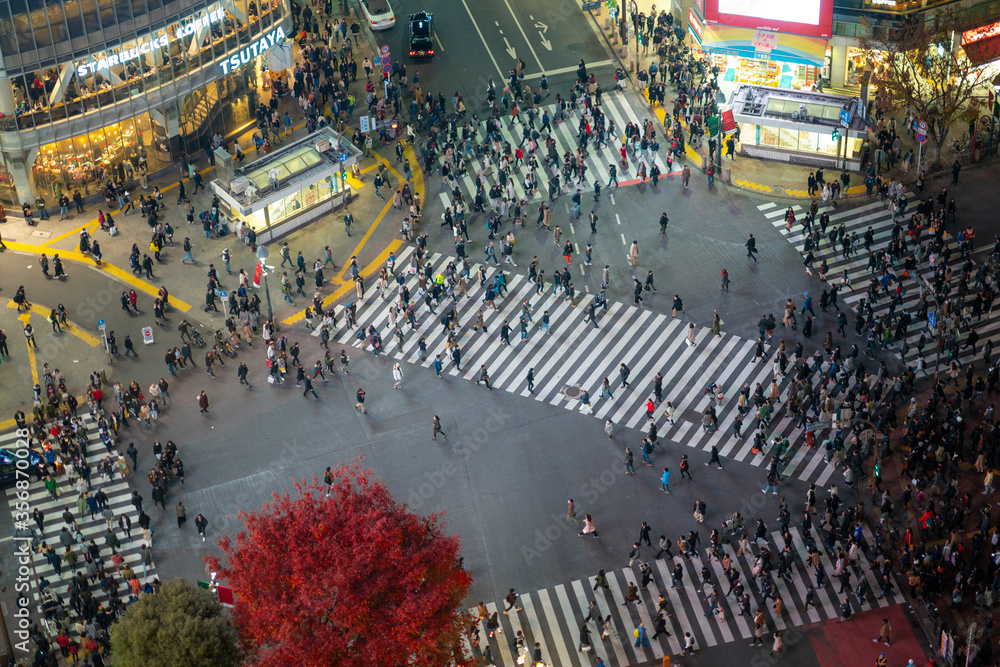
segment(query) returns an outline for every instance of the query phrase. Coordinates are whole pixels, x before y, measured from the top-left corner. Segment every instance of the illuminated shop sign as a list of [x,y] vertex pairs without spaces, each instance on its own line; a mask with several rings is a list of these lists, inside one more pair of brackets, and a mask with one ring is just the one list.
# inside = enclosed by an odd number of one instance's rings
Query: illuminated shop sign
[[108,57],[98,59],[78,67],[78,77],[85,77],[99,70],[106,70],[112,67],[137,59],[141,56],[149,53],[158,48],[168,47],[169,41],[168,36],[165,34],[153,39],[142,42],[130,49],[123,49],[119,54],[113,54]]
[[224,16],[224,10],[220,8],[212,12],[196,19],[189,23],[179,28],[175,32],[175,37],[178,39],[194,34],[200,28],[222,20]]
[[279,44],[286,39],[286,34],[281,26],[264,35],[261,39],[247,47],[243,48],[237,53],[219,63],[224,75],[237,68],[248,63],[258,56],[264,53],[276,44]]
[[[165,48],[169,46],[169,37],[166,33],[157,37],[138,42],[135,47],[121,50],[118,54],[113,54],[107,57],[97,58],[90,62],[78,67],[78,76],[83,78],[99,70],[106,70],[112,67],[129,62],[160,48]],[[220,8],[194,19],[174,31],[174,38],[179,39],[192,35],[202,28],[224,19],[224,9]]]

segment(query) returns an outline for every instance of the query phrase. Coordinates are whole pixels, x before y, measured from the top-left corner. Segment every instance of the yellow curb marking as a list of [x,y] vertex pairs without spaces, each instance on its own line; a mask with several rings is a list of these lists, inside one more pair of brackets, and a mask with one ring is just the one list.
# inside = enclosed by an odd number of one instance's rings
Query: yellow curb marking
[[[99,265],[90,257],[76,251],[58,250],[58,254],[62,260],[68,260],[91,266],[103,271],[133,287],[154,297],[159,297],[159,291],[157,287],[143,280],[137,278],[129,272],[125,271],[114,265],[104,261]],[[52,248],[17,242],[10,242],[7,248],[17,251],[37,255],[48,252],[52,252]],[[181,300],[171,295],[168,302],[174,309],[186,312],[190,310],[192,306]]]

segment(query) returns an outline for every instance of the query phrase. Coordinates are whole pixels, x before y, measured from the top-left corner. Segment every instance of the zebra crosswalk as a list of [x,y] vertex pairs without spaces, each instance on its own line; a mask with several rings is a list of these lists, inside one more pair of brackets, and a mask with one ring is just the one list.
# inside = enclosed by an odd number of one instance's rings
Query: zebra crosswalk
[[[415,330],[400,315],[396,324],[405,332],[401,347],[389,327],[391,297],[384,300],[374,291],[356,306],[356,326],[368,331],[371,326],[382,333],[384,354],[395,360],[430,369],[440,353],[445,376],[476,380],[483,365],[487,367],[493,388],[606,420],[619,427],[648,430],[646,399],[652,397],[654,376],[661,373],[664,402],[655,407],[653,417],[660,437],[707,452],[715,445],[722,456],[764,467],[771,459],[753,451],[752,428],[736,437],[733,431],[740,387],[769,386],[774,368],[767,362],[754,362],[755,342],[723,332],[717,337],[708,328],[695,326],[695,345],[686,340],[690,320],[652,312],[642,307],[615,302],[598,314],[598,326],[586,322],[586,309],[595,296],[585,292],[572,304],[548,285],[539,295],[525,275],[509,274],[509,294],[497,300],[497,310],[488,309],[481,301],[486,289],[473,279],[467,296],[454,303],[458,314],[457,341],[462,353],[461,370],[452,364],[446,348],[449,333],[440,322],[440,309],[433,315],[420,306]],[[823,460],[823,451],[806,447],[804,433],[789,419],[773,417],[770,423],[775,435],[787,435],[794,448],[782,473],[819,484],[826,481],[834,469]],[[724,399],[718,404],[719,428],[708,433],[701,426],[701,414],[717,399],[705,390],[713,382],[723,389]],[[337,307],[340,329],[331,333],[332,342],[371,349],[356,338],[356,330],[343,326],[344,304]],[[524,299],[530,300],[534,320],[524,341],[519,338],[518,323]],[[436,274],[456,258],[432,252],[427,259]],[[498,331],[504,319],[511,325],[511,346],[501,345]],[[470,326],[481,306],[487,331],[475,333]],[[401,251],[395,266],[405,268],[414,250],[408,246]],[[418,294],[418,277],[403,273],[410,294]],[[540,329],[539,320],[545,310],[551,317],[550,336]],[[628,386],[624,386],[618,370],[623,362],[631,369]],[[675,424],[671,424],[665,413],[667,401],[673,404]],[[582,390],[590,393],[591,411],[579,400]],[[603,378],[610,380],[610,396],[600,396]],[[424,338],[429,353],[422,359],[417,341]],[[499,267],[487,266],[487,285],[492,281]],[[534,390],[528,388],[525,374],[533,368]],[[779,381],[785,392],[791,379],[784,377]],[[476,276],[479,265],[474,265],[469,275]],[[410,302],[422,304],[418,296]]]
[[[620,138],[616,140],[609,137],[607,146],[597,148],[591,143],[585,160],[586,170],[585,182],[561,183],[561,190],[572,192],[578,187],[585,191],[592,190],[594,181],[600,181],[603,188],[610,181],[610,164],[619,165],[617,177],[621,184],[628,184],[637,178],[639,166],[638,156],[629,156],[628,169],[620,169]],[[614,91],[602,95],[601,109],[613,124],[618,138],[628,123],[635,123],[641,128],[645,120],[655,120],[644,103],[637,100],[634,106],[628,93]],[[488,168],[489,157],[472,157],[464,174],[456,174],[454,183],[445,182],[438,196],[445,207],[452,205],[449,194],[456,186],[460,189],[468,202],[473,201],[476,191],[475,182],[477,174],[481,174],[487,189],[496,182],[496,175]],[[539,164],[537,171],[537,194],[525,190],[525,179],[531,170],[527,158],[514,168],[511,178],[516,199],[529,201],[547,196],[551,179],[557,172],[543,168],[546,150],[541,138],[536,153]],[[579,146],[577,127],[580,116],[579,112],[569,113],[565,121],[553,123],[550,135],[555,141],[560,159],[567,150],[574,155]],[[506,119],[500,131],[503,141],[515,147],[522,143],[521,125],[512,126]],[[646,157],[647,173],[654,161],[663,175],[670,172],[664,157],[651,151]],[[540,130],[542,114],[547,111],[554,118],[556,104],[539,104],[536,125]],[[660,133],[657,139],[663,143],[664,137]],[[674,170],[679,172],[681,167],[677,165]],[[543,130],[542,137],[548,136]]]
[[[607,589],[597,585],[596,575],[519,595],[516,606],[521,611],[507,610],[505,602],[484,604],[490,617],[495,614],[499,625],[492,637],[485,621],[476,622],[476,632],[466,633],[466,651],[479,659],[488,645],[497,665],[510,666],[520,664],[514,642],[517,632],[523,633],[529,651],[538,642],[545,665],[590,667],[596,654],[609,666],[660,664],[664,657],[680,655],[687,632],[694,638],[696,651],[753,638],[753,618],[742,615],[736,595],[727,595],[728,580],[721,560],[711,557],[708,548],[700,549],[694,557],[653,558],[656,550],[648,547],[635,566],[605,572]],[[794,557],[789,577],[772,576],[775,594],[782,599],[783,611],[776,614],[772,599],[762,600],[761,578],[752,575],[761,545],[753,542],[753,553],[738,555],[732,545],[724,542],[721,554],[729,556],[751,601],[751,615],[760,607],[768,631],[785,630],[840,617],[843,599],[848,597],[854,612],[887,607],[903,601],[899,592],[889,592],[879,599],[880,577],[864,549],[859,550],[857,563],[852,567],[849,585],[841,594],[839,581],[830,575],[836,571],[835,559],[821,549],[819,557],[827,576],[828,585],[817,588],[802,532],[790,527]],[[660,595],[665,599],[667,633],[653,640],[655,620],[661,608]],[[776,555],[786,542],[776,530],[764,546]],[[652,581],[644,588],[638,575],[640,561],[651,565]],[[641,622],[650,637],[649,646],[636,646],[635,632]],[[589,626],[591,651],[581,651],[580,638],[582,625]],[[714,585],[719,592],[719,610],[712,614],[707,596]],[[638,603],[624,603],[629,583],[640,589]],[[682,586],[671,586],[675,566],[680,565]],[[863,600],[857,597],[857,586],[862,577],[868,588]],[[610,618],[611,633],[602,640],[604,620]],[[592,611],[594,601],[600,621],[586,620]],[[806,605],[808,590],[815,589],[814,604]],[[468,610],[473,619],[479,619],[478,606]],[[865,528],[865,543],[871,547],[873,540]]]
[[[886,248],[892,238],[894,224],[892,214],[886,205],[875,199],[850,208],[822,206],[818,209],[817,218],[825,212],[830,216],[830,229],[843,224],[848,235],[856,232],[861,239],[870,226],[873,232],[872,250]],[[931,343],[937,336],[925,318],[917,318],[923,285],[932,282],[935,270],[924,257],[909,279],[903,278],[902,284],[906,291],[902,296],[902,304],[896,308],[896,316],[907,310],[914,318],[905,338],[909,348],[905,355],[905,362],[912,366],[917,359],[921,334]],[[851,290],[841,295],[843,301],[856,310],[860,299],[867,299],[868,267],[869,254],[862,247],[857,254],[846,259],[824,239],[819,249],[813,250],[817,265],[825,259],[829,267],[829,279],[832,283],[846,270],[852,278],[853,284]],[[801,225],[797,222],[791,230],[786,229],[785,218],[787,206],[773,202],[767,202],[757,207],[766,219],[791,243],[801,252],[805,239]],[[988,311],[973,324],[982,345],[988,340],[1000,345],[1000,320],[993,319]],[[926,367],[933,367],[939,355],[936,345],[929,344],[922,350]],[[952,253],[951,265],[956,266],[960,263],[958,245],[953,235],[946,234],[945,243]],[[881,298],[873,307],[873,311],[878,317],[889,312],[889,299]],[[989,246],[971,253],[973,261],[981,265],[992,250]],[[959,351],[958,361],[964,363],[975,358],[975,352],[970,348]],[[790,207],[799,221],[806,211],[796,203]],[[951,286],[957,289],[961,272],[956,270],[953,275]],[[946,367],[949,361],[948,352],[941,352],[940,364]],[[929,296],[928,305],[931,312],[935,311],[934,299]],[[902,270],[896,262],[896,276],[902,276]]]
[[[76,571],[86,571],[87,564],[83,555],[91,541],[96,544],[107,572],[115,574],[119,584],[118,595],[124,599],[132,591],[112,565],[113,549],[104,542],[109,527],[100,513],[92,517],[87,509],[79,512],[76,482],[65,472],[58,480],[59,495],[54,499],[40,480],[30,484],[27,499],[17,498],[26,503],[29,516],[36,508],[44,514],[45,519],[41,530],[30,517],[18,534],[28,538],[28,533],[36,547],[42,542],[48,543],[61,557],[65,550],[60,541],[60,531],[65,524],[63,512],[69,512],[83,539],[72,547],[79,557],[75,569],[63,561],[59,575],[44,555],[35,550],[33,557],[33,569],[38,581],[45,579],[64,603],[68,600],[67,583]],[[91,491],[96,494],[99,488],[107,495],[107,505],[113,512],[116,520],[110,526],[120,542],[117,552],[123,559],[122,567],[129,566],[134,570],[143,584],[152,581],[156,575],[155,563],[143,569],[141,548],[143,537],[138,511],[131,502],[131,489],[127,480],[116,474],[111,480],[103,473],[95,470],[91,476]],[[105,449],[97,430],[96,421],[88,414],[80,413],[87,430],[87,447],[92,457],[102,457]],[[96,603],[108,607],[109,593],[96,581],[90,589]],[[117,520],[123,514],[131,520],[131,539],[119,526]],[[0,435],[0,446],[17,439],[14,431]],[[17,489],[13,487],[6,492],[10,506],[14,508]],[[39,591],[32,585],[32,594],[37,603],[41,601]],[[70,524],[70,533],[75,531]]]

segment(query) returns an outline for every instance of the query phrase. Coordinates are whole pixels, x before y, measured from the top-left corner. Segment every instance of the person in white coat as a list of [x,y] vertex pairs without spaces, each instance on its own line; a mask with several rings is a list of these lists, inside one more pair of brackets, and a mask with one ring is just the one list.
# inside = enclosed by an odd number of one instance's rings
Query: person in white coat
[[403,376],[400,364],[396,363],[393,368],[393,377],[395,382],[394,386],[396,390],[401,389],[401,383]]

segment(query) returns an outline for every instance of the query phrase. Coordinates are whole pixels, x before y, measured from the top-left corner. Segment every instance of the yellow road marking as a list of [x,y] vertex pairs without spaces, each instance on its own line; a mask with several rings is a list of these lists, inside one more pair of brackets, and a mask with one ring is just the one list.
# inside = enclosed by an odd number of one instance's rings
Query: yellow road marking
[[[353,251],[350,255],[352,258],[358,256],[365,245],[385,216],[388,212],[392,205],[391,200],[388,200],[381,211]],[[343,267],[338,275],[342,279],[346,274],[350,266],[349,262],[345,262]]]
[[[157,287],[108,262],[102,262],[99,266],[91,257],[77,251],[67,251],[59,249],[58,253],[61,259],[80,263],[95,267],[106,272],[110,275],[133,287],[154,297],[159,297],[159,291]],[[37,255],[52,252],[51,248],[18,242],[10,242],[6,245],[11,250]],[[171,295],[170,304],[173,308],[185,312],[189,311],[193,306]]]
[[413,177],[414,188],[415,192],[423,192],[424,188],[424,176],[419,162],[411,145],[404,143],[404,154],[411,166]]
[[[34,347],[28,343],[27,338],[25,340],[27,348],[29,362],[31,370],[33,385],[39,383],[39,378],[35,354]],[[26,324],[30,318],[30,311],[22,314],[17,318],[25,324]]]
[[[386,262],[390,254],[399,249],[403,244],[401,240],[395,238],[377,257],[360,271],[362,276],[369,277],[377,273]],[[344,281],[334,277],[331,281],[340,285],[323,300],[323,307],[327,308],[347,294],[355,290],[353,281]],[[283,324],[292,325],[304,319],[304,311],[301,311],[283,320]]]
[[[97,347],[101,341],[81,328],[81,327],[68,320],[66,324],[61,326],[63,330],[80,339],[92,347]],[[32,314],[42,317],[48,322],[48,316],[52,309],[35,303],[18,318],[23,321],[27,321],[24,316]],[[17,308],[17,304],[12,300],[8,300],[7,308]]]
[[391,173],[393,173],[398,179],[402,180],[402,176],[398,172],[392,165],[390,162],[377,153],[373,153],[373,155],[377,161],[385,165]]
[[78,235],[82,230],[87,229],[92,234],[96,233],[96,229],[100,225],[96,218],[57,237],[50,239],[40,245],[46,246],[50,246],[74,235]]

